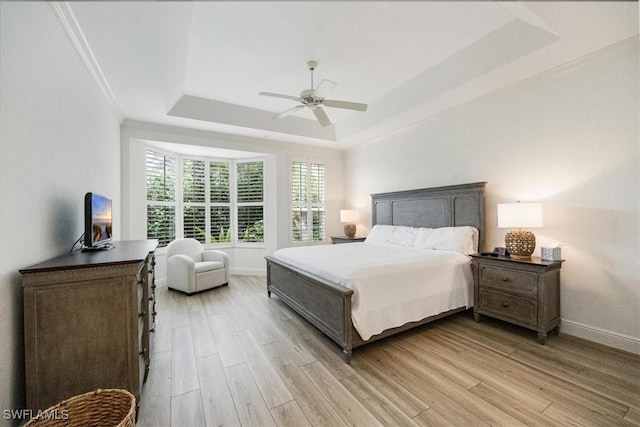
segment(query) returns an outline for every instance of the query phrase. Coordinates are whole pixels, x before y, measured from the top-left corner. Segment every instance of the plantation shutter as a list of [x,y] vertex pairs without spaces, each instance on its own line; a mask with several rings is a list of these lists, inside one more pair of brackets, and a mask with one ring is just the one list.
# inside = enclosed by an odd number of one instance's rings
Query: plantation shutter
[[324,164],[301,161],[291,161],[291,212],[292,241],[299,242],[323,241],[325,237],[325,173]]
[[231,217],[230,192],[231,188],[230,179],[230,162],[219,162],[211,161],[209,165],[210,169],[210,228],[211,232],[210,243],[226,243],[231,242]]
[[146,153],[146,188],[147,210],[147,238],[152,239],[158,239],[160,248],[166,245],[175,238],[176,182],[176,159],[163,154],[148,150]]
[[312,220],[312,233],[311,240],[316,241],[322,241],[325,237],[325,184],[324,165],[317,163],[311,163],[310,168],[310,205]]
[[205,161],[201,160],[188,159],[184,159],[182,175],[183,181],[183,236],[186,238],[194,238],[202,243],[206,243],[206,220],[205,197],[206,182],[205,181]]
[[237,205],[237,238],[238,242],[264,242],[264,194],[263,165],[263,161],[250,161],[248,162],[238,162],[236,166],[236,187],[237,191],[236,195]]
[[292,161],[291,166],[292,212],[292,241],[304,241],[308,240],[307,214],[307,200],[308,162]]

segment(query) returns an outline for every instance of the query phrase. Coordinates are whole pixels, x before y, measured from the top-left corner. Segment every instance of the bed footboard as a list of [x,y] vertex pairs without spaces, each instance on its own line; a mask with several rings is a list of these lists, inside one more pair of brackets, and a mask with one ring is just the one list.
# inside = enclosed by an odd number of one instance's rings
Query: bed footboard
[[343,348],[343,357],[347,363],[350,361],[353,345],[351,314],[351,298],[354,291],[330,282],[320,277],[312,275],[273,257],[266,257],[267,267],[267,291],[269,296],[273,293],[294,310]]

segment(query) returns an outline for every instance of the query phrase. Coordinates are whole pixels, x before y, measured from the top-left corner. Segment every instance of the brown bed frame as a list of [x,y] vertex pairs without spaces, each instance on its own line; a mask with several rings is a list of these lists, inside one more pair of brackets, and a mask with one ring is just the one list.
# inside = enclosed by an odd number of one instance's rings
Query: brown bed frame
[[[435,320],[466,309],[461,307],[387,330],[364,341],[354,328],[351,319],[351,302],[352,290],[305,271],[280,260],[267,256],[267,290],[269,298],[272,293],[342,347],[344,360],[349,363],[353,349],[360,346]],[[372,225],[380,224],[435,228],[454,226],[473,226],[479,230],[479,249],[483,250],[485,237],[484,216],[484,190],[486,182],[475,183],[424,189],[372,194]]]

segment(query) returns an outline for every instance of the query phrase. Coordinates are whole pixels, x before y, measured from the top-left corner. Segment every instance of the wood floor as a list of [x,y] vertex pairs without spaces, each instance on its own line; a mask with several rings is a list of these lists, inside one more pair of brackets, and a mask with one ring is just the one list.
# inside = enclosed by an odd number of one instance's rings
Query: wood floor
[[554,425],[587,426],[640,425],[640,357],[564,335],[550,336],[545,346],[538,345],[536,333],[490,319],[475,324],[470,313],[462,313],[355,350],[350,366],[341,361],[339,348],[284,305],[277,297],[267,298],[265,277],[233,276],[229,286],[190,296],[162,288],[158,288],[158,315],[152,351],[151,370],[143,391],[138,418],[138,426],[332,426],[419,425],[423,426]]

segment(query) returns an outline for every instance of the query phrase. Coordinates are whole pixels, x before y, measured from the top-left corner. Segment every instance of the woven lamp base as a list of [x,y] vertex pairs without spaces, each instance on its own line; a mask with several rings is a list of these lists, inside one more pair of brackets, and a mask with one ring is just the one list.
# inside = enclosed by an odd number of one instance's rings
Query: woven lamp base
[[520,259],[530,259],[536,245],[535,236],[532,232],[522,229],[515,229],[517,230],[512,230],[506,233],[505,238],[505,246],[513,258]]
[[352,223],[348,223],[344,225],[344,232],[347,237],[352,238],[355,236],[356,230],[356,225]]

